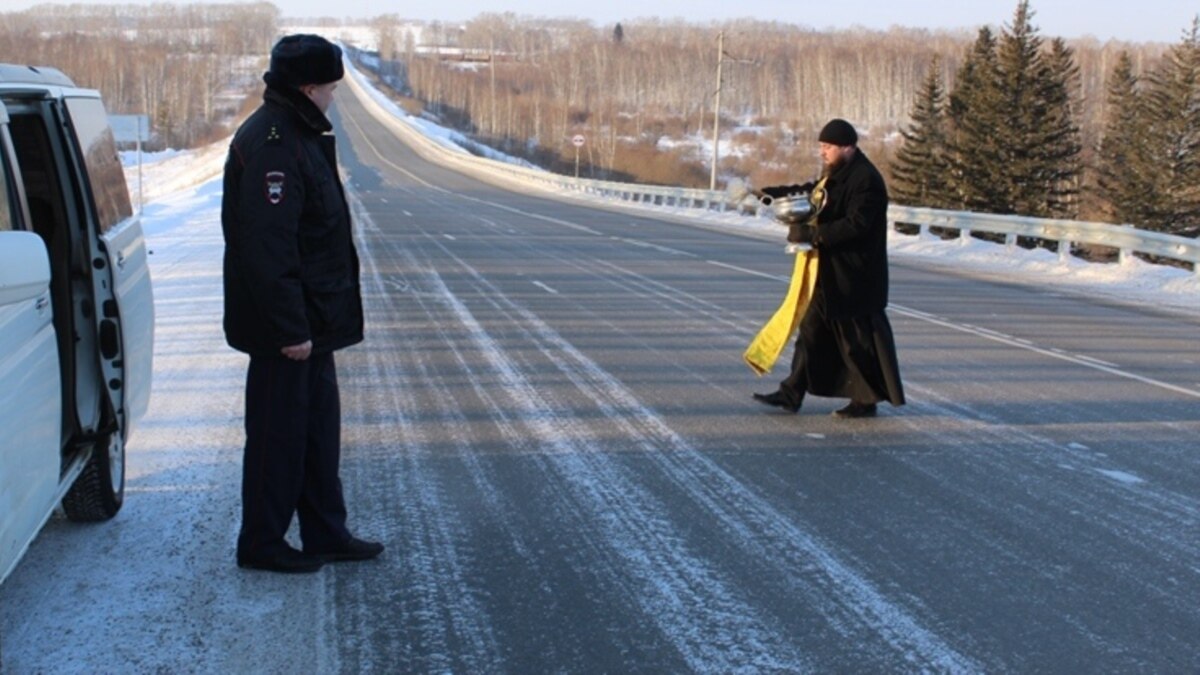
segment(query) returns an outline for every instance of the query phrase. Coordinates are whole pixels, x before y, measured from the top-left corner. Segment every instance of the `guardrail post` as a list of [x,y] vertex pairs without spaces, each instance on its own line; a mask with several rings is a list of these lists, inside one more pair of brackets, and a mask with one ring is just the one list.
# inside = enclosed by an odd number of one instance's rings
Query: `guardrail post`
[[1072,242],[1068,240],[1060,240],[1058,243],[1058,254],[1059,262],[1063,264],[1067,263],[1069,258],[1072,245]]
[[1009,233],[1005,235],[1005,243],[1007,251],[1012,251],[1016,246],[1017,239],[1017,235],[1013,233]]

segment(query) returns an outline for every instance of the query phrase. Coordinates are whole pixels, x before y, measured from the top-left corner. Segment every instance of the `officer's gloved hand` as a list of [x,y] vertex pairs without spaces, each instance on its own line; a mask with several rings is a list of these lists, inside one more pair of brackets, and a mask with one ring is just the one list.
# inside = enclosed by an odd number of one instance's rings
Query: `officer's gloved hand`
[[812,245],[815,240],[816,231],[815,227],[807,224],[790,224],[787,240],[790,243],[807,244]]

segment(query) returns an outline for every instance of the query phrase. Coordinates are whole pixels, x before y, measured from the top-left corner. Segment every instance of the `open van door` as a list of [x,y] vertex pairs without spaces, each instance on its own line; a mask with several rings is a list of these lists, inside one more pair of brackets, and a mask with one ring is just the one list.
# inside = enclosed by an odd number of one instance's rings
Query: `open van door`
[[97,299],[101,306],[100,349],[111,391],[119,394],[125,419],[121,429],[126,437],[131,432],[132,421],[141,417],[148,407],[151,386],[154,316],[153,301],[147,256],[140,220],[133,212],[114,139],[103,104],[98,97],[64,97],[69,120],[74,129],[95,207],[94,224],[106,259],[92,261],[95,271],[107,264],[108,274],[94,274],[97,286],[101,286],[107,277],[111,279],[112,289],[98,288]]
[[107,114],[98,95],[82,90],[79,95],[66,95],[63,99],[65,122],[74,132],[65,135],[73,140],[79,183],[90,194],[83,214],[87,223],[85,248],[89,257],[98,355],[108,406],[105,415],[109,422],[87,441],[92,445],[91,460],[62,500],[65,512],[74,520],[102,520],[113,517],[123,502],[125,445],[135,422],[148,408],[152,373],[154,311],[146,248],[139,219],[134,215]]

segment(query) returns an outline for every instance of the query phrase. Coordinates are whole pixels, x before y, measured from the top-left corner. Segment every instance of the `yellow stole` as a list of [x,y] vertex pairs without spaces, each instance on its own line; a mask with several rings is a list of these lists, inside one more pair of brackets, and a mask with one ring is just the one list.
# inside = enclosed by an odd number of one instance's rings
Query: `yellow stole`
[[[817,280],[818,255],[815,249],[796,253],[795,263],[788,290],[781,305],[752,341],[743,355],[743,359],[757,375],[762,376],[770,371],[787,345],[804,315],[814,293]],[[825,201],[825,178],[821,178],[811,192],[810,199],[815,207],[810,222],[815,224]]]
[[780,307],[754,338],[742,356],[745,361],[760,377],[769,372],[793,335],[812,298],[817,280],[818,255],[815,250],[798,252],[795,256],[795,264],[787,293]]

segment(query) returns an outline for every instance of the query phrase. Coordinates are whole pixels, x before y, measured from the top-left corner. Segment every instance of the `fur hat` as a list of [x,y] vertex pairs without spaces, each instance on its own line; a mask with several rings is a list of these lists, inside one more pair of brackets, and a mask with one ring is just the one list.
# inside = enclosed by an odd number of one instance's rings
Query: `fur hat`
[[295,34],[282,37],[271,50],[269,70],[264,77],[268,84],[295,87],[311,84],[325,84],[342,79],[344,75],[341,48],[320,36],[309,34]]
[[818,138],[819,142],[840,146],[857,146],[858,136],[853,126],[843,119],[835,118],[827,123],[821,130]]

